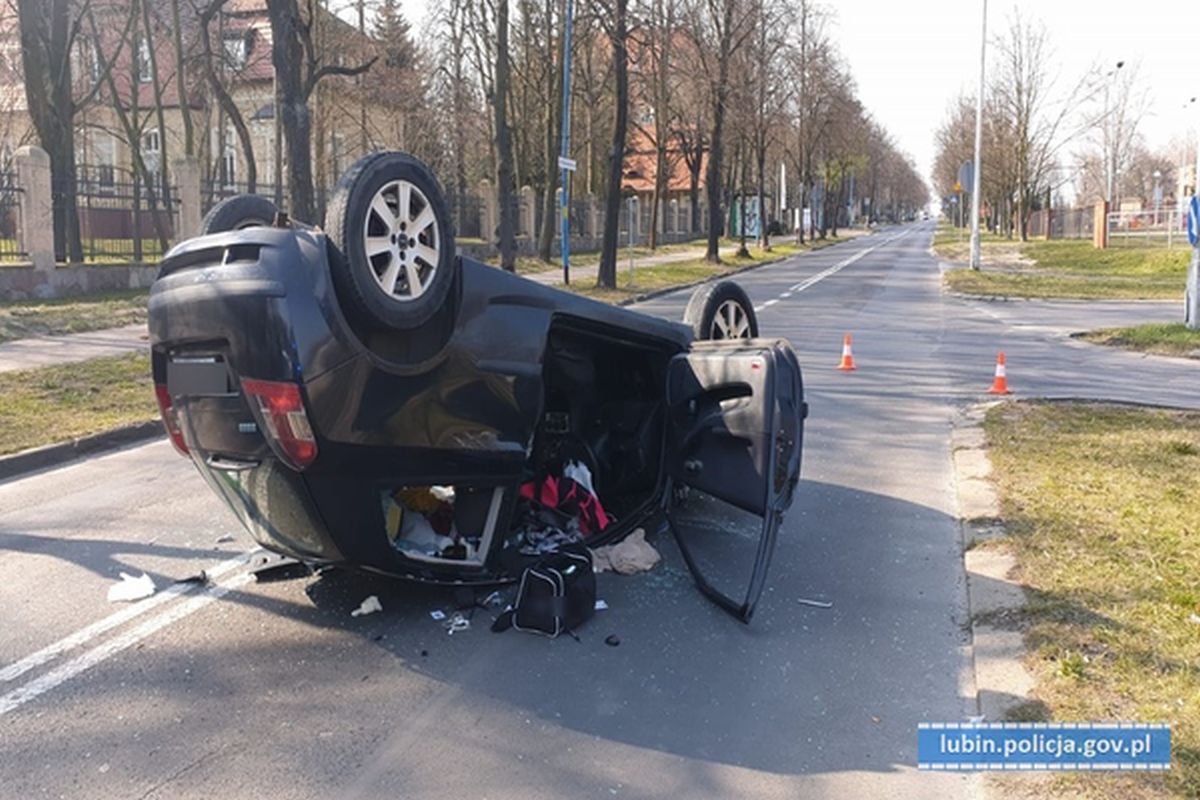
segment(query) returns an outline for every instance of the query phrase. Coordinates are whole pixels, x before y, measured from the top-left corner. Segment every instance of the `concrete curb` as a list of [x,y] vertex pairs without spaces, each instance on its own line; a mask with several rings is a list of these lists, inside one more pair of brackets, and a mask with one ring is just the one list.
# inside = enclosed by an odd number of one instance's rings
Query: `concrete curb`
[[105,452],[127,445],[151,440],[166,435],[160,420],[149,420],[82,437],[69,441],[26,450],[15,454],[0,457],[0,481],[15,478],[35,471],[58,466],[80,458]]
[[979,712],[987,721],[1003,721],[1008,712],[1028,700],[1035,681],[1022,662],[1026,653],[1022,632],[991,622],[1023,608],[1026,600],[1023,587],[1011,577],[1017,565],[1015,557],[1001,547],[975,547],[1005,534],[998,498],[990,478],[991,470],[982,423],[986,411],[998,403],[994,401],[970,406],[955,419],[951,439],[951,448],[958,492],[958,511],[962,534],[973,647],[975,679]]

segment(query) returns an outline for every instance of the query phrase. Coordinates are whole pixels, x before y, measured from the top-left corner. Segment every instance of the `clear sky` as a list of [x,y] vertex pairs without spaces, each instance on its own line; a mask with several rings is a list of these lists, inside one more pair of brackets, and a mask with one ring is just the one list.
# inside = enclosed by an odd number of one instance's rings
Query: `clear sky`
[[[922,174],[930,174],[934,152],[933,134],[942,121],[952,100],[961,92],[974,93],[978,78],[982,0],[865,0],[833,2],[825,3],[836,12],[833,35],[850,67],[865,106],[892,133],[901,148],[913,156]],[[1046,25],[1060,85],[1071,85],[1093,64],[1110,68],[1119,60],[1136,64],[1152,105],[1142,129],[1150,146],[1158,148],[1200,126],[1200,101],[1185,110],[1187,99],[1200,95],[1200,8],[1192,3],[1051,0],[990,0],[988,7],[989,36],[1003,29],[1015,8],[1028,20],[1040,19]],[[425,0],[402,0],[407,17],[417,29],[425,16]]]

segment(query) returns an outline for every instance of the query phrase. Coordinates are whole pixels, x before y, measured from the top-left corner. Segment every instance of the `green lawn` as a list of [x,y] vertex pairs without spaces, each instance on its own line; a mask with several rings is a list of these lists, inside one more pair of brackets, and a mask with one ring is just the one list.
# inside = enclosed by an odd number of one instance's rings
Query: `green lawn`
[[49,300],[6,301],[0,302],[0,341],[43,335],[54,335],[83,332],[147,322],[147,290],[128,290],[97,295]]
[[956,269],[945,273],[946,286],[953,291],[976,296],[1030,298],[1120,299],[1181,299],[1185,281],[1189,255],[1184,248],[1169,250],[1158,248],[1111,248],[1097,251],[1087,240],[1021,242],[993,239],[984,245],[982,270]]
[[1162,355],[1200,358],[1200,330],[1190,330],[1182,323],[1171,323],[1167,324],[1146,324],[1134,327],[1103,329],[1083,333],[1080,338],[1094,343]]
[[1030,652],[1026,663],[1036,678],[1035,703],[1025,704],[1021,715],[1068,721],[1164,721],[1173,724],[1173,767],[1167,776],[1089,774],[1065,779],[1062,789],[1089,797],[1200,797],[1200,502],[1200,412],[1176,412],[1097,404],[1006,403],[988,411],[985,427],[1008,536],[986,546],[1009,547],[1018,559],[1019,579],[1028,588],[1029,606],[1013,622],[1022,626]]
[[0,454],[6,454],[152,419],[157,415],[148,354],[131,354],[49,367],[0,373]]

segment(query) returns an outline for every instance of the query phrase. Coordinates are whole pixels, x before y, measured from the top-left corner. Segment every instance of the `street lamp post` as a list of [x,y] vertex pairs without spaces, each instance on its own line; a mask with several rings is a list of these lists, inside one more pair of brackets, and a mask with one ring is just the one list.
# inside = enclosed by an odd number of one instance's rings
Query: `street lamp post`
[[987,0],[983,0],[979,79],[977,98],[974,150],[974,166],[972,180],[971,211],[970,265],[973,270],[980,270],[981,252],[979,221],[981,178],[981,159],[982,115],[985,72],[987,17]]
[[1109,206],[1111,212],[1114,199],[1114,188],[1117,156],[1116,135],[1111,129],[1110,88],[1117,73],[1124,65],[1124,61],[1117,61],[1115,68],[1105,74],[1105,93],[1104,128],[1106,148],[1105,158],[1106,188],[1105,199]]

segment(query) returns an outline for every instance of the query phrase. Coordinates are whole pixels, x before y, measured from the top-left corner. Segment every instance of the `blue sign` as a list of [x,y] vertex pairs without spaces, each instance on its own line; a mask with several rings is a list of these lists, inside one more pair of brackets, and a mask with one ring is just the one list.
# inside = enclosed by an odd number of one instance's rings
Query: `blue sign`
[[1193,247],[1200,247],[1200,194],[1193,196],[1189,204],[1188,210],[1187,227],[1188,238]]
[[973,190],[974,167],[973,162],[964,161],[961,165],[958,171],[958,181],[962,188],[962,192],[969,193]]
[[982,722],[978,723],[921,723],[918,727],[918,766],[920,770],[943,771],[1020,770],[1115,770],[1160,771],[1169,769],[1171,760],[1171,732],[1168,723],[1054,723]]

